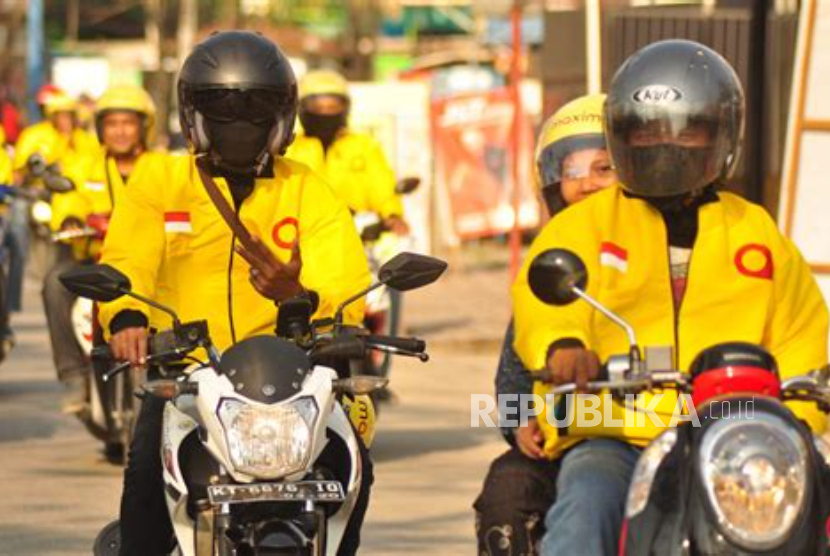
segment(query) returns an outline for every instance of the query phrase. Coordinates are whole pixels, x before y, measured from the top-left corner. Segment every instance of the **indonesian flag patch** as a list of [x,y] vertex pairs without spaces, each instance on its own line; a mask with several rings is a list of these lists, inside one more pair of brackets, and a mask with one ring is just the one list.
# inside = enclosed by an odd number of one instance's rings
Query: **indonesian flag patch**
[[168,233],[192,233],[193,231],[189,212],[165,212],[165,231]]
[[628,255],[627,250],[611,242],[602,242],[600,249],[600,264],[604,266],[609,266],[621,272],[627,272],[628,266]]

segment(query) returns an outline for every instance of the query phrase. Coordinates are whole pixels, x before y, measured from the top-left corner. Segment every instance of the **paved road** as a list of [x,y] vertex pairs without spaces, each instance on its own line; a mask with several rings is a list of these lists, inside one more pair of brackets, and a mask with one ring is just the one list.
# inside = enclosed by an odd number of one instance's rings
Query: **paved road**
[[[475,553],[471,505],[489,462],[503,447],[494,430],[470,428],[470,393],[491,393],[497,338],[506,321],[506,277],[503,270],[474,272],[456,272],[430,290],[413,292],[408,299],[408,327],[434,342],[432,362],[399,361],[392,373],[397,402],[384,408],[373,453],[376,464],[376,481],[364,534],[363,555],[427,554],[458,555]],[[79,423],[59,412],[60,389],[54,378],[45,324],[35,283],[27,283],[26,311],[13,320],[19,345],[0,369],[0,556],[88,555],[95,533],[117,513],[122,470],[105,462],[98,446]],[[475,315],[468,309],[478,305]]]

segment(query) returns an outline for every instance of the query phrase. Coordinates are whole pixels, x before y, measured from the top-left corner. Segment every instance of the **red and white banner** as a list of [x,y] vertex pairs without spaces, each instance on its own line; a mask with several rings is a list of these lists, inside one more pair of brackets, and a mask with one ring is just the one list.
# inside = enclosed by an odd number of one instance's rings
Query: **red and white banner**
[[[514,219],[511,139],[513,120],[513,104],[509,89],[498,89],[490,91],[434,100],[432,104],[432,133],[437,187],[446,195],[440,200],[450,208],[444,214],[451,219],[453,232],[462,239],[481,237],[504,233],[512,228]],[[521,195],[519,221],[521,228],[530,228],[539,224],[539,210],[532,180],[532,162],[533,140],[530,122],[524,118],[518,134]]]

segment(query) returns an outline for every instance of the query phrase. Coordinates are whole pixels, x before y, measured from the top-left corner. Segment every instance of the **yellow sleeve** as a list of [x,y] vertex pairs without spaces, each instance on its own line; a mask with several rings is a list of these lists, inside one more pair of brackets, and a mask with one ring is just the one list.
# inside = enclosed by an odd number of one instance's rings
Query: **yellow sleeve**
[[385,219],[393,215],[403,216],[403,208],[400,196],[395,191],[396,182],[394,173],[380,145],[373,139],[367,137],[365,152],[367,169],[367,184],[372,210],[378,213]]
[[[785,378],[804,374],[809,371],[822,367],[828,363],[828,336],[830,327],[827,306],[809,267],[793,243],[782,237],[779,247],[780,256],[775,259],[778,266],[774,270],[774,311],[768,322],[764,344],[776,358],[781,376]],[[827,418],[812,402],[790,402],[786,404],[818,434],[827,429]]]
[[4,147],[0,146],[0,185],[11,185],[13,180],[12,169],[12,161]]
[[515,328],[514,347],[527,368],[535,371],[543,369],[546,365],[547,354],[551,344],[560,339],[571,338],[580,340],[585,346],[590,347],[592,343],[590,330],[591,308],[587,303],[577,302],[564,306],[547,305],[535,297],[528,282],[528,272],[531,263],[536,256],[551,248],[563,248],[572,251],[582,259],[587,267],[589,278],[587,292],[594,293],[596,280],[590,281],[591,276],[599,276],[598,259],[598,242],[594,238],[591,222],[595,221],[584,202],[560,213],[548,223],[532,244],[512,289],[512,294]]
[[[163,166],[159,165],[154,171],[147,172],[145,179],[131,183],[119,200],[113,211],[103,248],[100,262],[115,267],[130,279],[132,290],[149,298],[155,298],[156,278],[165,253],[164,208],[163,209],[164,188],[170,186],[169,177],[165,174]],[[149,307],[127,295],[117,300],[100,304],[99,321],[108,337],[111,320],[120,312],[126,310],[139,311],[149,318]],[[136,241],[136,230],[140,230],[140,240]]]
[[85,187],[91,165],[90,159],[78,156],[68,157],[64,165],[63,175],[71,181],[74,186],[73,190],[69,192],[54,194],[51,201],[52,209],[52,219],[51,224],[53,231],[59,231],[68,218],[75,218],[83,222],[92,210],[92,203],[86,192]]
[[45,134],[38,131],[42,128],[36,128],[32,127],[23,130],[20,135],[16,144],[13,161],[13,170],[18,171],[25,170],[28,159],[31,155],[39,151],[39,147],[40,143],[46,140]]
[[[314,318],[332,317],[336,309],[342,302],[369,285],[371,280],[363,247],[349,212],[344,203],[338,199],[327,185],[313,173],[309,172],[303,178],[301,204],[299,216],[300,228],[299,232],[300,252],[302,259],[301,283],[306,289],[316,291],[320,298],[320,304]],[[349,305],[344,314],[344,323],[357,325],[363,322],[365,301],[361,300]]]

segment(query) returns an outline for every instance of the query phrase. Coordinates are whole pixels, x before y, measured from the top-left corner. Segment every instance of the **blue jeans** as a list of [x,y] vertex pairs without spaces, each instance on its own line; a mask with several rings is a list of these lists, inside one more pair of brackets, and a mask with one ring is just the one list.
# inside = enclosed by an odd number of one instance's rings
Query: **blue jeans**
[[546,556],[613,556],[617,554],[628,489],[640,449],[615,439],[596,438],[582,442],[567,452],[562,458],[557,484],[557,500],[548,511],[545,519],[546,533],[542,540],[541,553]]

